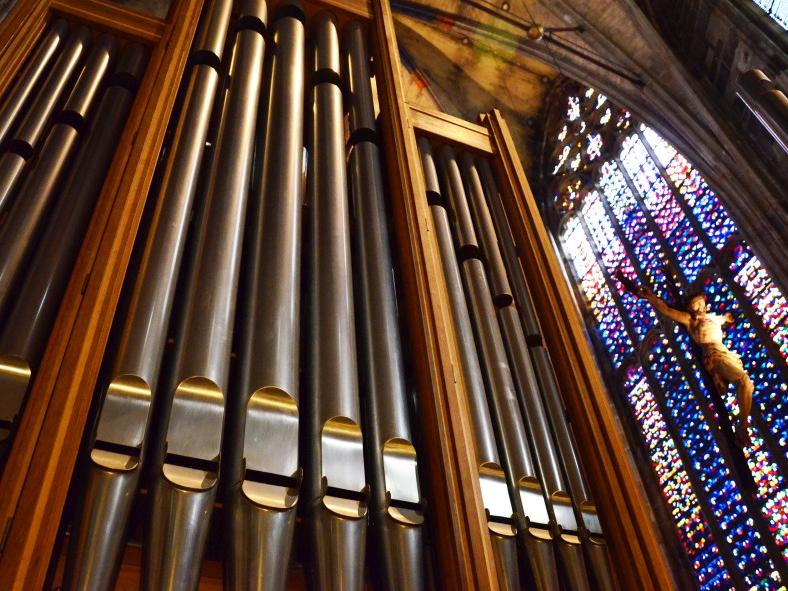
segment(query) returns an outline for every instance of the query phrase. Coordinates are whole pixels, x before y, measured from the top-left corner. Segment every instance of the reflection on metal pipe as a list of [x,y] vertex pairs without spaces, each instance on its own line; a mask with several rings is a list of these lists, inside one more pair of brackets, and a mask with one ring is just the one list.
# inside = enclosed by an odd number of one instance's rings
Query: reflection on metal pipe
[[57,102],[71,81],[90,40],[90,33],[87,28],[81,27],[72,33],[49,74],[39,90],[36,97],[26,112],[25,116],[9,139],[9,151],[0,158],[0,212],[8,205],[8,201],[19,181],[24,164],[19,158],[26,160],[31,158],[44,131]]
[[369,492],[365,477],[361,423],[358,392],[349,223],[342,112],[342,95],[339,85],[339,51],[335,17],[328,12],[315,16],[313,39],[315,46],[312,100],[313,116],[310,144],[312,152],[309,188],[309,199],[312,253],[310,339],[311,406],[309,416],[308,499],[313,549],[312,579],[314,588],[325,590],[349,590],[363,588],[367,508]]
[[[511,590],[519,588],[519,571],[516,560],[511,560],[516,554],[516,538],[517,528],[513,520],[514,512],[505,475],[500,463],[483,380],[461,278],[454,249],[448,215],[444,206],[431,205],[430,209],[439,249],[451,307],[455,333],[458,335],[461,369],[468,396],[477,460],[477,467],[482,498],[488,519],[488,529],[494,550],[499,582],[502,589]],[[432,149],[427,139],[419,138],[418,142],[425,177],[427,198],[431,203],[441,203],[442,199]]]
[[[109,385],[105,392],[85,468],[87,482],[76,522],[66,581],[69,589],[100,590],[112,588],[122,550],[126,525],[144,461],[152,398],[158,387],[159,374],[191,210],[219,77],[214,66],[197,63],[192,68],[180,116],[176,126],[158,197],[114,361]],[[198,39],[226,36],[232,0],[215,0],[202,23]],[[206,47],[197,42],[192,54],[204,52]],[[220,52],[211,60],[218,68]]]
[[266,18],[266,2],[243,1],[241,7],[229,75],[230,83],[211,172],[188,285],[174,367],[175,387],[166,400],[158,450],[166,454],[154,478],[148,539],[145,550],[144,584],[149,589],[195,589],[198,583],[201,563],[217,489],[225,402],[227,390],[241,250],[263,66],[264,40],[262,32]]
[[0,109],[0,147],[4,147],[9,132],[36,86],[45,73],[56,52],[61,46],[68,30],[68,25],[64,20],[58,19],[51,26],[12,89],[8,94],[7,98]]
[[440,164],[438,168],[438,173],[441,181],[442,195],[447,198],[451,218],[452,216],[458,252],[461,259],[479,256],[479,245],[469,208],[458,163],[453,149],[447,145],[440,149]]
[[[58,196],[61,176],[79,140],[79,133],[71,123],[57,123],[51,130],[36,162],[20,192],[19,198],[11,209],[8,218],[0,231],[0,315],[7,309],[17,293],[21,272],[35,244],[47,213]],[[32,375],[38,360],[27,356],[31,351],[0,350],[0,441],[0,445],[5,444],[12,432]],[[93,50],[84,71],[70,97],[88,96],[86,100],[80,100],[77,106],[79,115],[84,119],[91,105],[96,93],[84,93],[85,86],[93,87],[103,78],[115,49],[114,41],[105,35]],[[71,97],[65,107],[72,108]]]
[[739,75],[737,82],[737,94],[740,98],[784,151],[788,153],[788,98],[761,69],[751,69]]
[[274,48],[262,173],[262,205],[257,209],[251,261],[244,264],[252,273],[245,304],[245,316],[249,326],[241,351],[241,385],[232,403],[228,437],[228,466],[230,517],[229,585],[231,589],[281,590],[285,588],[295,524],[296,511],[302,472],[298,459],[299,409],[300,282],[302,206],[304,64],[305,36],[300,5],[289,3],[281,7],[272,29]]
[[[365,426],[367,462],[372,483],[372,523],[381,553],[380,579],[387,590],[418,591],[426,587],[423,554],[423,506],[417,472],[418,464],[408,412],[404,366],[397,314],[393,269],[381,166],[381,156],[376,143],[360,141],[351,148],[349,159],[353,207],[353,227],[355,239],[357,300],[358,304],[362,386],[366,396]],[[343,46],[350,97],[350,132],[357,137],[366,129],[369,138],[376,139],[366,30],[360,22],[352,21],[345,29]]]

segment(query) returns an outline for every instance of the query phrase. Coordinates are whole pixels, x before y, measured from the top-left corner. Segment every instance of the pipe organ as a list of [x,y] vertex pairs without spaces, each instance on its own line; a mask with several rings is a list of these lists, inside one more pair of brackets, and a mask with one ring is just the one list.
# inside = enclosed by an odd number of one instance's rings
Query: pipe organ
[[[340,0],[176,0],[165,22],[103,2],[21,2],[0,32],[0,62],[14,68],[0,78],[0,433],[2,444],[0,576],[4,588],[112,589],[131,584],[147,589],[196,589],[218,578],[229,589],[421,590],[449,588],[607,590],[665,577],[642,557],[649,534],[620,527],[621,522],[645,524],[648,516],[623,503],[596,506],[590,490],[624,497],[628,465],[615,457],[616,435],[598,434],[606,411],[577,402],[603,393],[582,368],[588,345],[562,325],[555,300],[569,296],[538,271],[555,267],[534,213],[505,125],[495,111],[476,124],[410,108],[403,100],[389,3]],[[623,575],[609,567],[618,558],[633,562]],[[579,433],[570,418],[597,426]]]

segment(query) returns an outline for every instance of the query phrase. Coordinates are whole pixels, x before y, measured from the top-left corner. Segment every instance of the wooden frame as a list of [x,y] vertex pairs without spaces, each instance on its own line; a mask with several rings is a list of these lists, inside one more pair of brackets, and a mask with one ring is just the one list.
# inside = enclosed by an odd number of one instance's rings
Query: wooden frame
[[[518,240],[518,248],[563,391],[571,394],[567,402],[616,565],[631,565],[618,570],[622,586],[629,589],[669,589],[674,586],[635,471],[631,466],[568,291],[503,118],[494,110],[480,125],[405,104],[393,18],[388,0],[316,0],[305,3],[308,16],[326,7],[337,12],[341,22],[351,17],[369,21],[382,123],[381,144],[386,153],[396,241],[404,284],[409,343],[415,365],[425,462],[437,553],[437,574],[440,588],[493,590],[499,587],[477,475],[466,389],[459,368],[459,350],[432,220],[426,198],[415,132],[490,155],[498,168],[508,213]],[[148,44],[153,52],[105,183],[32,390],[0,486],[0,588],[17,590],[42,588],[50,563],[60,520],[101,363],[135,238],[204,0],[176,0],[165,22],[98,0],[21,0],[0,30],[0,89],[8,85],[54,14]],[[221,569],[211,564],[206,584],[216,586]]]

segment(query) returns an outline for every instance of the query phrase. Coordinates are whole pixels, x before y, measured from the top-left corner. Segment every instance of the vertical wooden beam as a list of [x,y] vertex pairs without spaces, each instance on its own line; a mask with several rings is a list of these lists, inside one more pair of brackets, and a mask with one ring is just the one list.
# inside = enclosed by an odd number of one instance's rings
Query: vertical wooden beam
[[502,187],[503,200],[517,244],[517,249],[540,322],[544,338],[551,355],[589,483],[597,502],[616,571],[625,589],[665,591],[676,588],[645,493],[636,472],[588,343],[582,329],[582,320],[578,314],[520,162],[507,126],[499,111],[494,110],[483,119],[490,131],[494,147],[499,155],[496,162]]
[[414,131],[409,119],[400,77],[400,65],[392,14],[388,0],[377,0],[373,3],[373,23],[372,40],[375,71],[382,116],[382,133],[402,274],[408,307],[410,354],[417,372],[420,416],[427,457],[422,459],[429,466],[430,508],[435,526],[440,588],[488,590],[499,589],[480,490],[465,387],[460,369],[457,337],[452,328],[447,288],[440,263],[437,241],[426,197],[422,170]]
[[14,444],[0,482],[0,522],[6,535],[0,562],[0,588],[10,590],[39,589],[43,586],[103,355],[139,224],[183,71],[202,7],[203,0],[178,0],[161,40],[154,49],[100,196],[37,376],[33,384]]

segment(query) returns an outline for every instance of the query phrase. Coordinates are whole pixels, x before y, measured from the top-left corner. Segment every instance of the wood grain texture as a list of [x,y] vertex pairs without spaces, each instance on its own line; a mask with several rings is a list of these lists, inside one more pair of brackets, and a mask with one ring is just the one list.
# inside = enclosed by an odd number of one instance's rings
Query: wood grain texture
[[625,441],[583,330],[583,324],[575,306],[515,149],[511,135],[499,111],[495,110],[483,118],[490,131],[494,148],[500,155],[496,162],[504,204],[547,346],[553,359],[557,376],[589,482],[598,506],[616,575],[625,589],[665,591],[676,588],[642,485],[630,459]]
[[0,588],[11,590],[39,589],[44,582],[84,427],[123,280],[169,118],[202,6],[202,0],[178,0],[160,42],[153,51],[123,134],[104,184],[36,379],[33,384],[14,445],[0,483],[0,523],[10,524],[0,562]]
[[488,154],[493,154],[493,149],[488,130],[484,127],[444,113],[429,110],[413,105],[409,105],[409,119],[414,129],[428,136],[450,142],[459,146],[470,148]]
[[4,95],[16,75],[35,46],[47,23],[48,9],[48,2],[44,0],[20,0],[7,16],[0,29],[0,96]]
[[437,540],[439,588],[497,590],[498,584],[480,489],[465,386],[460,368],[457,336],[454,332],[446,284],[441,265],[432,219],[425,195],[425,189],[414,129],[409,121],[400,76],[401,71],[392,15],[388,0],[373,2],[374,31],[372,42],[382,119],[382,136],[386,160],[395,231],[407,308],[409,350],[416,370],[420,418],[427,457],[419,459],[428,465],[430,504]]
[[127,38],[142,42],[149,45],[154,45],[160,40],[165,30],[166,24],[163,20],[135,11],[127,9],[118,4],[99,0],[51,0],[50,9],[54,14],[65,17],[69,22],[78,22],[98,31],[118,32]]

